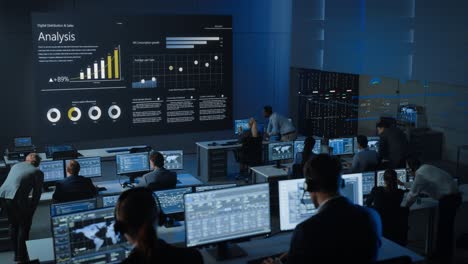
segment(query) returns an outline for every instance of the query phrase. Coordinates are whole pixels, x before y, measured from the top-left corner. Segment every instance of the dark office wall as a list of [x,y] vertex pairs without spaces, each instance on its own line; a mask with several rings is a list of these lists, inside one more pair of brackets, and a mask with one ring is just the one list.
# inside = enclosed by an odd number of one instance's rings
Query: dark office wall
[[[0,123],[0,147],[4,148],[16,135],[34,135],[33,120],[35,116],[34,109],[34,89],[32,79],[32,54],[30,12],[82,12],[107,13],[111,12],[129,14],[147,13],[162,14],[221,14],[233,16],[233,49],[234,103],[233,110],[234,118],[244,118],[253,116],[263,120],[261,113],[263,105],[270,104],[279,112],[288,114],[290,51],[290,37],[292,6],[292,0],[168,0],[105,0],[101,1],[89,0],[61,0],[49,1],[1,0],[0,5]],[[170,135],[150,137],[113,139],[109,134],[109,140],[88,142],[75,142],[81,148],[135,144],[151,144],[159,148],[182,148],[188,150],[194,150],[194,141],[232,137],[232,131],[220,131],[216,132]],[[149,24],[147,30],[152,30]]]

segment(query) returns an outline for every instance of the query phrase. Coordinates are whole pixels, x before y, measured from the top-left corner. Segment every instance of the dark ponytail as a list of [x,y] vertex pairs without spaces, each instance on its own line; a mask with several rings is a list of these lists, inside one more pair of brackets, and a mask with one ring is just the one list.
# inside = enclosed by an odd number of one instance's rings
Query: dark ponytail
[[310,159],[311,153],[315,145],[315,139],[312,137],[307,137],[304,142],[304,146],[302,154],[302,160],[301,167],[304,168],[305,163]]
[[384,173],[385,190],[390,191],[394,191],[398,189],[398,182],[397,175],[396,171],[391,169],[387,169]]

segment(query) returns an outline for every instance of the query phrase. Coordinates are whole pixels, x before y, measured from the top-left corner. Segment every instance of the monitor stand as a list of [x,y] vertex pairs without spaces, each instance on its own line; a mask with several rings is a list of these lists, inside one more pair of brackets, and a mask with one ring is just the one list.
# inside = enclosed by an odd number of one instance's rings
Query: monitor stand
[[279,159],[277,162],[276,160],[276,165],[274,167],[278,169],[282,169],[287,167],[283,165],[281,165],[281,161]]
[[225,242],[220,242],[215,248],[211,248],[207,249],[207,253],[209,254],[218,261],[221,261],[236,258],[243,257],[247,256],[247,253],[240,247],[238,245]]
[[131,174],[127,174],[123,175],[126,176],[130,179],[121,183],[121,184],[123,188],[129,187],[127,188],[133,188],[135,185],[135,178],[136,178],[143,175],[140,173],[129,173]]
[[182,223],[174,219],[174,218],[169,217],[165,219],[164,226],[167,228],[172,228],[182,226]]

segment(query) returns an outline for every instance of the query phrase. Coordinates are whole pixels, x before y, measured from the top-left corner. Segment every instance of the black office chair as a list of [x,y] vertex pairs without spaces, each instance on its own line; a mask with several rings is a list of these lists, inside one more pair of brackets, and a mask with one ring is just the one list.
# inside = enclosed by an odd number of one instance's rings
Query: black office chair
[[262,137],[248,137],[243,140],[242,145],[239,151],[239,162],[250,168],[250,167],[259,166],[263,164],[263,141]]
[[412,259],[408,256],[400,256],[402,257],[398,257],[390,259],[379,261],[375,263],[377,264],[410,264],[412,263]]
[[381,217],[382,222],[382,226],[383,236],[388,239],[393,241],[398,244],[402,246],[407,246],[408,227],[409,228],[408,220],[409,214],[409,208],[405,207],[399,207],[390,211],[389,209],[384,210],[376,208]]
[[302,164],[293,164],[292,169],[292,174],[290,178],[293,179],[297,179],[304,178]]

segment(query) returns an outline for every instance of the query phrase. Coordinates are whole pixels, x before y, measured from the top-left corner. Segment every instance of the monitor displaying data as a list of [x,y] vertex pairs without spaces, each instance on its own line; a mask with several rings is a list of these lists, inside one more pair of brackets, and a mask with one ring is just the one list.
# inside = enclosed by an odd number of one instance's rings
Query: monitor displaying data
[[55,258],[57,264],[66,263],[119,263],[126,258],[130,250],[124,237],[114,232],[114,208],[106,208],[52,217],[52,228]]
[[374,187],[375,187],[375,183],[376,179],[375,172],[363,172],[362,175],[363,195],[369,195]]
[[109,138],[147,136],[158,134],[168,134],[232,129],[233,82],[232,71],[232,17],[227,15],[200,15],[112,14],[108,12],[92,13],[84,15],[65,13],[32,13],[32,40],[35,98],[38,110],[36,116],[39,137],[45,141],[68,142]]
[[363,184],[362,180],[363,180],[362,176],[364,176],[360,173],[355,173],[357,174],[348,174],[342,175],[342,179],[343,179],[345,183],[344,188],[340,189],[343,196],[347,197],[350,201],[354,203],[354,204],[363,205]]
[[[88,158],[80,158],[75,160],[80,164],[80,171],[79,175],[85,177],[89,178],[100,177],[102,176],[101,159],[100,157],[92,157]],[[66,166],[68,166],[70,161],[71,160],[66,160]]]
[[[294,155],[295,157],[298,153],[302,153],[304,148],[304,140],[296,140],[298,141],[294,141]],[[321,152],[321,141],[320,139],[316,139],[315,142],[315,144],[312,150],[312,152],[316,154],[320,154]]]
[[201,192],[215,190],[219,189],[232,188],[237,186],[237,184],[218,184],[216,185],[212,185],[196,186],[195,188],[195,192]]
[[184,200],[183,198],[185,194],[193,192],[191,186],[186,188],[181,188],[159,191],[153,192],[158,202],[162,212],[166,215],[182,213],[184,212]]
[[[379,151],[379,145],[380,137],[376,136],[371,136],[373,137],[367,137],[368,141],[368,148],[377,152]],[[358,148],[357,137],[355,137],[354,140],[354,153],[356,153],[358,152]]]
[[96,209],[96,205],[97,203],[95,198],[91,199],[89,199],[70,202],[63,203],[59,203],[51,204],[50,207],[50,216],[55,216],[73,213],[91,210]]
[[249,125],[249,119],[241,119],[239,120],[235,120],[234,123],[234,131],[236,135],[240,133],[239,132],[240,128],[242,128],[242,132],[244,132],[250,130]]
[[65,178],[65,169],[63,160],[58,160],[56,161],[42,161],[40,164],[39,168],[44,174],[44,182],[53,182],[61,180]]
[[127,174],[141,172],[148,172],[150,169],[149,161],[149,157],[147,152],[141,152],[143,153],[122,154],[116,155],[116,160],[117,174],[121,175],[123,174]]
[[333,152],[332,155],[346,155],[353,154],[354,152],[353,143],[354,139],[352,138],[339,138],[337,139],[330,139],[329,142],[329,147],[333,148]]
[[19,137],[14,139],[14,146],[17,148],[22,148],[31,147],[33,146],[32,142],[32,138],[30,137]]
[[304,179],[293,179],[295,180],[278,181],[279,200],[280,222],[280,229],[283,231],[293,230],[296,226],[298,224],[316,214],[317,210],[312,201],[310,197],[309,193],[304,191]]
[[253,185],[188,194],[184,195],[185,209],[186,245],[190,247],[203,245],[263,234],[271,232],[270,213],[270,203],[269,188],[268,184]]
[[281,142],[277,143],[270,143],[268,146],[268,156],[270,161],[274,161],[292,159],[294,158],[294,143],[292,142]]
[[182,170],[183,168],[183,151],[181,150],[174,150],[172,151],[159,151],[164,157],[165,162],[164,163],[164,167],[169,170]]
[[107,196],[102,196],[102,207],[115,207],[116,204],[120,195],[111,195]]
[[[407,174],[407,170],[405,169],[396,169],[397,177],[399,181],[404,182],[402,183],[408,182]],[[385,171],[383,170],[377,172],[377,186],[385,186],[384,179],[384,175]],[[403,190],[407,189],[403,186],[398,185],[398,188]]]

